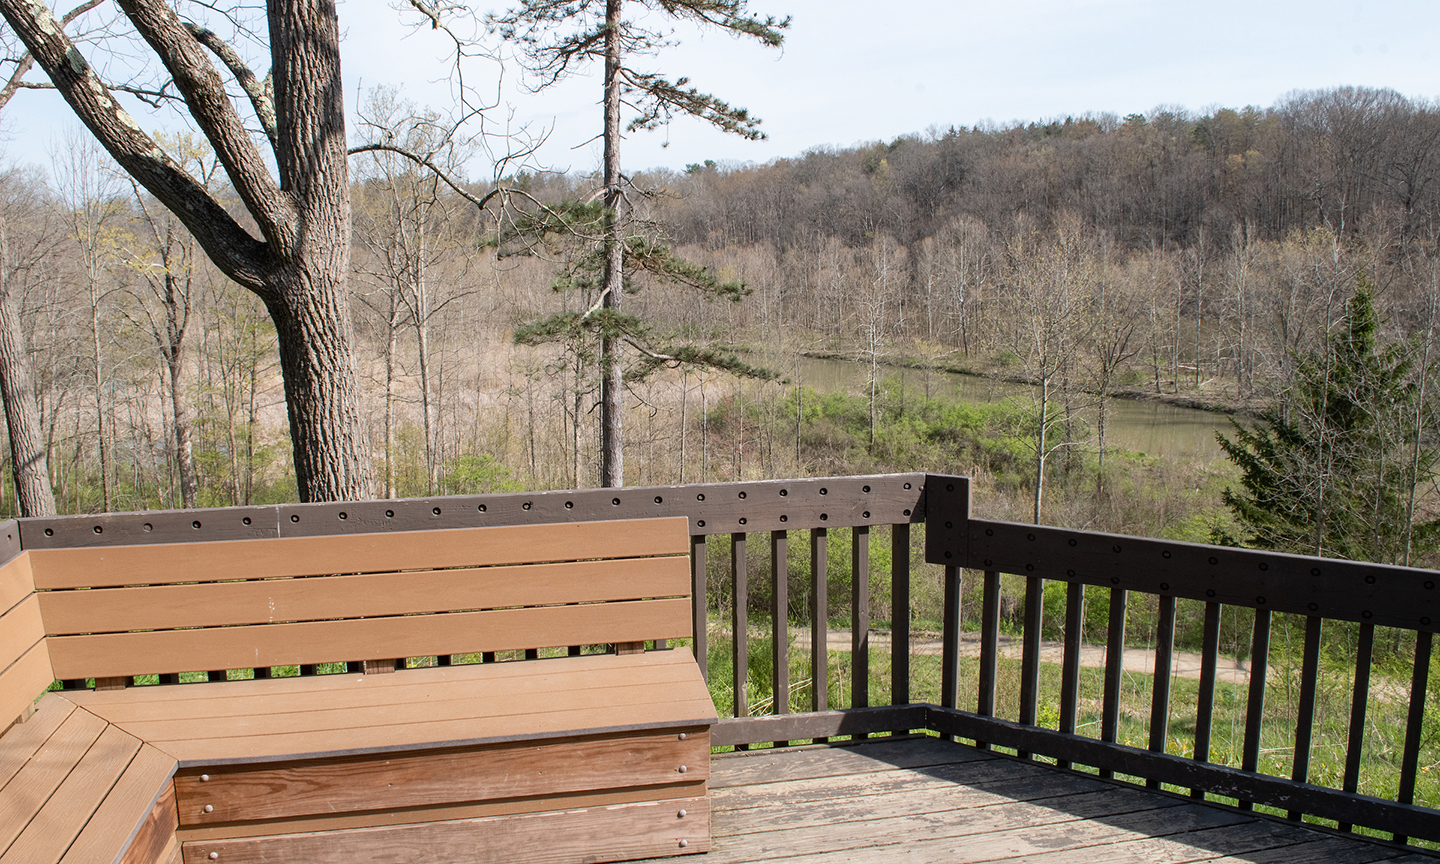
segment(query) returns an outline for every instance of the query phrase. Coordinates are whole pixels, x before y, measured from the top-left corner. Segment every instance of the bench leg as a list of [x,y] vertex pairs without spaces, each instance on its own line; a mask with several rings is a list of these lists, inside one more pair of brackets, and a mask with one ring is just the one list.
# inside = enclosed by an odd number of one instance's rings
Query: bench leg
[[396,660],[391,659],[387,660],[368,660],[364,661],[364,675],[390,673],[396,671]]
[[128,677],[111,677],[107,678],[96,678],[94,689],[97,691],[121,690],[126,688],[130,681]]
[[645,642],[640,642],[632,642],[616,643],[616,653],[620,655],[637,654],[645,652]]

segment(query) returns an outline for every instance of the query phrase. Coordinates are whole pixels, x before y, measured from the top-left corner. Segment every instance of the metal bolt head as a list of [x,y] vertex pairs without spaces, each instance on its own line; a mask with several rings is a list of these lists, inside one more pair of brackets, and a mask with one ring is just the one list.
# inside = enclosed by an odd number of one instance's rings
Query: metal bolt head
[[686,773],[688,769],[686,765],[681,765],[678,769],[678,773]]
[[203,809],[205,813],[211,813],[214,809],[213,805],[206,804]]
[[688,846],[688,841],[684,839],[679,840],[679,847],[684,848]]
[[211,852],[208,857],[212,860],[217,860],[219,856],[218,852]]
[[201,782],[208,782],[210,779],[210,775],[206,774],[202,774],[199,778]]
[[678,734],[678,739],[683,741],[687,739],[687,733],[682,733]]
[[687,814],[687,810],[682,809],[678,811],[677,818],[684,818]]

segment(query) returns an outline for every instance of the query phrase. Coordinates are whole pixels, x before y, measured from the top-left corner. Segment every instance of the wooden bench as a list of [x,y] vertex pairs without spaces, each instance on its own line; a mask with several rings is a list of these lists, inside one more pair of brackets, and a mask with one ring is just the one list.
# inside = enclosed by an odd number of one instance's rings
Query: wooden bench
[[[0,664],[0,716],[18,716],[52,679],[93,681],[93,688],[47,693],[33,715],[0,737],[0,862],[131,862],[608,861],[707,851],[709,727],[716,715],[695,660],[687,649],[643,650],[691,634],[687,519],[625,521],[27,551],[0,570]],[[57,791],[43,800],[21,776],[43,765]],[[208,683],[140,685],[136,678],[168,682],[208,669]],[[311,672],[329,663],[338,673],[279,677],[284,666]],[[51,765],[60,752],[78,756],[68,773]],[[86,789],[86,801],[61,796],[67,785]],[[66,839],[51,827],[57,820],[76,825]],[[528,659],[494,663],[508,652]]]

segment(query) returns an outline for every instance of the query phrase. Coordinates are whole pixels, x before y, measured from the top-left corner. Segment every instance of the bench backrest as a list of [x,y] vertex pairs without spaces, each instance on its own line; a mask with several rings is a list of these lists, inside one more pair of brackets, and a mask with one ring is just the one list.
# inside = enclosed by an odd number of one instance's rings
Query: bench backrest
[[28,555],[23,552],[0,566],[0,733],[14,720],[26,714],[31,704],[55,679],[48,654],[38,597],[35,593]]
[[54,678],[95,678],[473,653],[682,638],[691,635],[688,519],[674,518],[130,546],[30,550],[28,554]]

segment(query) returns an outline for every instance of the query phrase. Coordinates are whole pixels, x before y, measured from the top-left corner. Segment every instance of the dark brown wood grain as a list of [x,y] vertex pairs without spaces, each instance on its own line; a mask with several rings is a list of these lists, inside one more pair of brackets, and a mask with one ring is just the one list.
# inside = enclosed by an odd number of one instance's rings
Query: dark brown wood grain
[[650,732],[496,745],[456,750],[391,754],[379,757],[271,765],[222,766],[183,770],[175,779],[180,823],[187,826],[402,808],[428,807],[620,788],[669,785],[681,781],[698,781],[708,777],[709,736],[703,727]]
[[1435,632],[1440,630],[1440,574],[1435,571],[1135,537],[979,519],[969,520],[968,548],[962,548],[957,537],[944,537],[930,533],[945,515],[936,512],[927,523],[927,561],[946,565],[960,559],[963,566],[1054,579],[1302,615]]
[[753,531],[924,522],[926,474],[911,473],[887,475],[524,493],[191,510],[56,517],[21,520],[20,538],[25,549],[65,548],[347,534],[680,516],[689,517],[691,535]]

